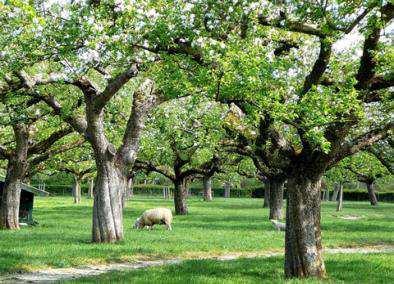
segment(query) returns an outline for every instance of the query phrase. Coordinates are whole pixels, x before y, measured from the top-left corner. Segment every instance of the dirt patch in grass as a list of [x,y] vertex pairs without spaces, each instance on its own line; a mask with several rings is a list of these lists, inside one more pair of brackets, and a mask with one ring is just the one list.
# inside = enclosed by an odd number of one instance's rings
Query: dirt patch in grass
[[[260,258],[278,256],[283,255],[283,252],[273,251],[268,252],[251,252],[247,253],[243,252],[238,252],[223,254],[222,255],[202,254],[198,257],[191,257],[191,255],[185,258],[179,258],[158,260],[138,261],[130,263],[116,263],[95,265],[91,265],[75,268],[61,268],[41,270],[29,273],[14,274],[1,278],[0,279],[1,283],[44,283],[66,280],[77,279],[83,277],[92,277],[113,271],[123,271],[141,269],[143,268],[159,266],[175,264],[179,264],[183,261],[188,260],[200,260],[207,259],[225,261],[235,260],[241,258]],[[338,248],[328,248],[324,250],[325,253],[336,254],[349,254],[356,253],[360,254],[371,253],[390,253],[394,252],[394,246],[385,246],[366,247]]]

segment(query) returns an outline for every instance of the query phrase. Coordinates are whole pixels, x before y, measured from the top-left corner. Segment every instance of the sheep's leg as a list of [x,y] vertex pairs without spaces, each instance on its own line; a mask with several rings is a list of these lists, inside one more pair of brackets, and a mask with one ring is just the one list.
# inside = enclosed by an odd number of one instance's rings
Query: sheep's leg
[[172,229],[171,225],[170,224],[166,224],[166,229],[171,231]]

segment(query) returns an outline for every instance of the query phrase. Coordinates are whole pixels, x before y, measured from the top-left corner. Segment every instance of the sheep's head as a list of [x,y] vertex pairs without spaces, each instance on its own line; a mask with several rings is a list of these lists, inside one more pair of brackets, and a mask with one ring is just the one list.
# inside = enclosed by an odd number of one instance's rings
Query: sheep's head
[[135,229],[142,229],[144,227],[141,217],[137,218],[137,219],[133,227]]

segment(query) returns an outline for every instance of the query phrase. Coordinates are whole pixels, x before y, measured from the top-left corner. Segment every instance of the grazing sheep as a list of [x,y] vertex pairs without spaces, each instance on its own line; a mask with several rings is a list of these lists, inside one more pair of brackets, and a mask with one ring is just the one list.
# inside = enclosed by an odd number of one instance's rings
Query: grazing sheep
[[275,228],[279,231],[285,231],[286,227],[286,224],[278,221],[279,220],[270,219],[271,222]]
[[172,230],[171,224],[173,218],[171,210],[166,208],[153,208],[155,209],[146,210],[136,221],[133,227],[134,228],[141,229],[145,227],[152,229],[155,224],[162,224],[166,226],[167,230]]

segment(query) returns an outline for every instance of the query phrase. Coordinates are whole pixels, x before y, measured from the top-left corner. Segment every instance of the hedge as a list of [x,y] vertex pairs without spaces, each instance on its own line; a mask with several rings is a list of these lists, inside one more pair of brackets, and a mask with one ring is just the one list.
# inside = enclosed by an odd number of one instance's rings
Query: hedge
[[[71,195],[72,193],[72,191],[73,185],[45,185],[45,189],[44,190],[48,192],[52,195]],[[84,184],[82,184],[81,187],[81,191],[82,195],[88,192],[88,186]],[[37,187],[39,185],[33,185]]]
[[[239,197],[264,198],[264,187],[259,187],[251,187],[242,189],[240,188],[232,188],[230,192],[230,197]],[[162,189],[166,186],[160,185],[145,184],[134,185],[134,194],[141,195],[162,196],[163,192]],[[359,189],[355,190],[344,189],[344,200],[359,201],[369,201],[368,191]],[[68,185],[47,185],[45,189],[53,195],[72,195],[72,186]],[[376,192],[379,201],[394,202],[394,192]],[[189,187],[189,194],[193,196],[202,196],[203,191],[201,187]],[[213,196],[220,197],[224,196],[224,188],[212,188]],[[87,194],[88,188],[87,184],[82,184],[81,186],[82,194]],[[172,192],[173,188],[172,186],[167,186]],[[287,196],[286,191],[285,189],[284,195],[285,199]],[[334,191],[330,191],[330,195],[331,197]]]

